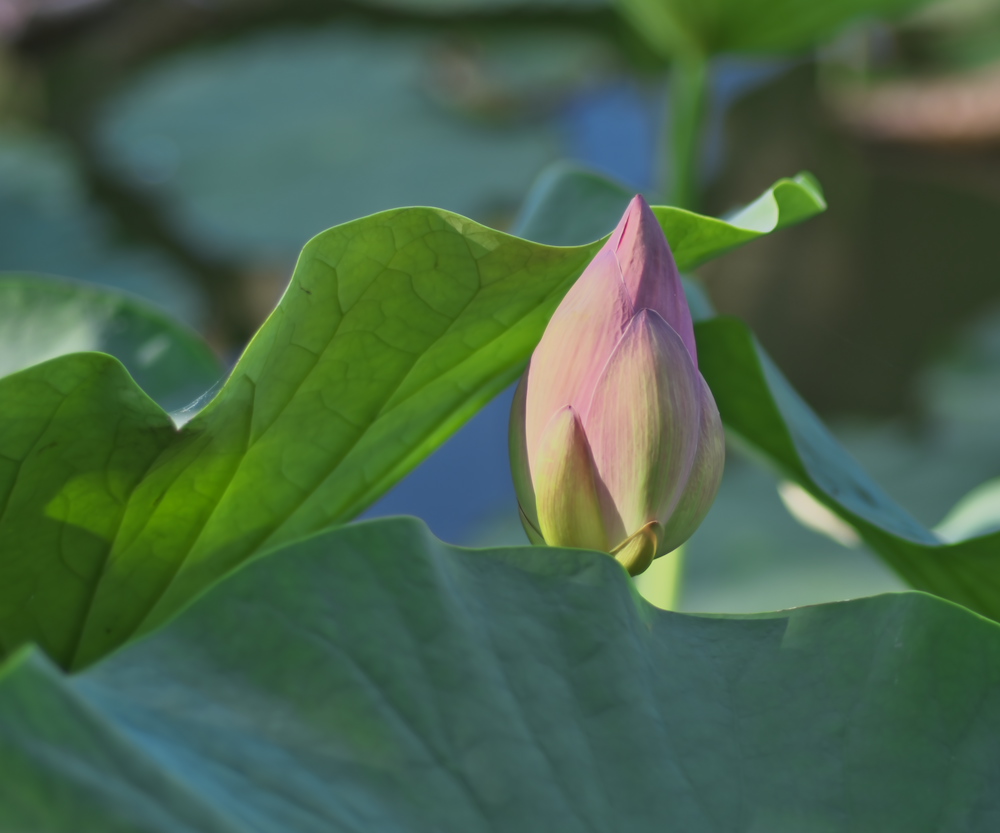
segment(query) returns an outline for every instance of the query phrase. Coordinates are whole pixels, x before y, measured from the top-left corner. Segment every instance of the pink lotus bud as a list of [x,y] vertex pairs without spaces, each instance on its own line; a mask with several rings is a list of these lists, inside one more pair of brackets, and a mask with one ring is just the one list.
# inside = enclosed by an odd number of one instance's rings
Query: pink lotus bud
[[512,469],[523,523],[532,542],[600,550],[614,554],[634,576],[647,568],[653,558],[675,549],[692,534],[708,511],[718,489],[724,462],[724,435],[715,401],[698,368],[692,321],[674,259],[655,215],[640,195],[635,197],[612,235],[558,306],[518,387],[513,404],[510,435]]

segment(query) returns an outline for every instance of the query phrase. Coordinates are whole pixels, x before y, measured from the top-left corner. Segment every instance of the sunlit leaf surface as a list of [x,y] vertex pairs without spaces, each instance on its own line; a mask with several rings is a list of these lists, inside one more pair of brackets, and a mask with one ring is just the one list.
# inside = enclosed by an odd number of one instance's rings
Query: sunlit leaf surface
[[[17,404],[0,415],[0,539],[17,543],[0,549],[0,567],[12,580],[0,582],[0,642],[8,652],[24,641],[36,641],[61,664],[78,668],[160,622],[254,554],[353,518],[397,482],[520,373],[555,306],[600,245],[600,241],[574,247],[546,246],[498,232],[440,209],[414,208],[383,212],[328,230],[307,243],[285,295],[214,399],[176,434],[166,417],[108,357],[87,354],[55,359],[0,379],[0,401]],[[675,209],[657,210],[683,269],[768,231],[766,224],[745,228]],[[120,454],[115,432],[133,424],[155,426],[141,436],[143,453]],[[82,523],[88,531],[86,571],[76,570],[74,540]],[[784,220],[781,193],[808,186],[784,180],[775,189],[774,227]],[[55,555],[52,541],[33,534],[43,524],[63,543]],[[35,593],[41,584],[63,587],[57,598]],[[73,467],[46,462],[55,448]],[[128,402],[131,416],[119,426],[119,402]],[[107,498],[83,510],[93,488]],[[77,496],[67,510],[52,500],[66,494]],[[19,580],[26,564],[34,565],[32,581]]]

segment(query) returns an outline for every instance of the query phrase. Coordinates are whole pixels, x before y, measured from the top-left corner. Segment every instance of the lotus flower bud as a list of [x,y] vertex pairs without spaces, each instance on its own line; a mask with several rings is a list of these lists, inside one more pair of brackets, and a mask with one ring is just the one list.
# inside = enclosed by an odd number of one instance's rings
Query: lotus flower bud
[[614,554],[634,576],[648,567],[653,558],[674,550],[692,534],[708,511],[718,489],[724,462],[724,435],[715,401],[698,368],[693,326],[677,267],[660,225],[642,196],[635,196],[614,232],[558,306],[515,393],[510,430],[511,462],[522,522],[533,543],[594,549]]

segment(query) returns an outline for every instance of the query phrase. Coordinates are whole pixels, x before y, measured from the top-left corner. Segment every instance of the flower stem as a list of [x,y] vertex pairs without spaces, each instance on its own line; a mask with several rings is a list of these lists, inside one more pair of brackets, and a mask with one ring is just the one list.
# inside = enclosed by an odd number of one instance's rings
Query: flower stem
[[646,571],[635,577],[636,586],[642,596],[649,602],[657,607],[667,610],[675,609],[679,595],[684,556],[683,546],[654,560],[652,564]]
[[697,210],[700,194],[700,151],[708,90],[708,61],[701,52],[693,50],[675,56],[671,68],[669,92],[670,120],[670,177],[671,185],[670,204],[692,210]]

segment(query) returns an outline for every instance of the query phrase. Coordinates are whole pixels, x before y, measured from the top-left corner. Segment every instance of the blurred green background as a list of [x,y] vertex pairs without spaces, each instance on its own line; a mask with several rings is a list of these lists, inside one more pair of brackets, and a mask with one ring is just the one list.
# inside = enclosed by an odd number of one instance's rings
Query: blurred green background
[[[670,192],[670,60],[648,44],[614,4],[600,0],[391,0],[343,3],[212,0],[0,0],[0,270],[56,274],[117,287],[140,296],[202,332],[223,360],[231,363],[280,295],[301,245],[321,229],[382,209],[417,204],[442,206],[499,228],[512,228],[531,183],[547,165],[565,158],[608,175],[653,199]],[[922,522],[935,525],[965,492],[1000,473],[1000,153],[1000,1],[945,0],[891,25],[858,19],[817,49],[781,55],[721,55],[712,60],[699,174],[704,212],[719,214],[751,199],[778,178],[808,168],[823,183],[831,209],[806,225],[767,238],[699,270],[718,309],[747,319],[780,367],[872,475]],[[702,611],[756,611],[858,596],[902,587],[880,560],[801,526],[785,509],[776,478],[731,448],[720,498],[687,549],[681,608]],[[469,546],[523,542],[506,462],[507,395],[491,405],[368,514],[419,514],[444,540]],[[808,514],[799,496],[785,488],[783,499]]]

